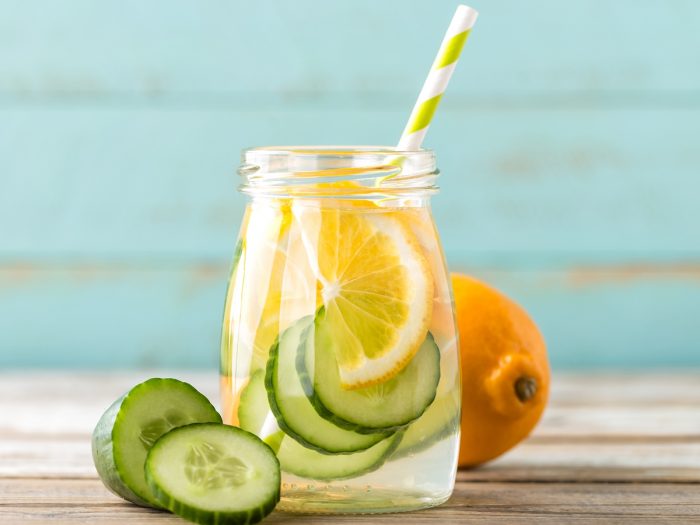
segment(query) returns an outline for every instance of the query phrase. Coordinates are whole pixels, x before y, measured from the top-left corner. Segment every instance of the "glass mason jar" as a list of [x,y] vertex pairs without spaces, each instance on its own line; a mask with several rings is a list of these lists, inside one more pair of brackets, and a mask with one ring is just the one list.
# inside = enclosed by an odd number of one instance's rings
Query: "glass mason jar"
[[437,505],[448,499],[454,487],[460,430],[460,367],[450,283],[429,203],[438,175],[434,153],[427,150],[404,152],[384,147],[281,147],[244,150],[241,191],[250,196],[235,253],[225,305],[221,352],[221,384],[225,422],[255,433],[274,449],[282,467],[281,511],[351,513],[404,511]]

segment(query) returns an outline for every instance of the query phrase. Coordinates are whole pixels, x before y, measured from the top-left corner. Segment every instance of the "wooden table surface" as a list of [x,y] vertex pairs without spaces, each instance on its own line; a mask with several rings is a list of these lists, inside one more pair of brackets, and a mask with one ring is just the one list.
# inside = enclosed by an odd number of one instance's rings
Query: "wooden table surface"
[[[545,416],[535,433],[515,450],[485,467],[459,473],[454,496],[441,507],[413,513],[367,516],[304,516],[275,512],[264,523],[357,523],[362,524],[401,523],[406,525],[424,523],[700,523],[700,370],[678,373],[618,375],[610,374],[557,374],[554,381],[552,398]],[[38,373],[0,372],[0,524],[33,522],[46,523],[186,523],[166,513],[143,509],[127,503],[109,493],[98,480],[91,460],[90,433],[101,412],[119,395],[139,381],[156,373]],[[165,374],[188,380],[216,400],[217,378],[210,374]]]

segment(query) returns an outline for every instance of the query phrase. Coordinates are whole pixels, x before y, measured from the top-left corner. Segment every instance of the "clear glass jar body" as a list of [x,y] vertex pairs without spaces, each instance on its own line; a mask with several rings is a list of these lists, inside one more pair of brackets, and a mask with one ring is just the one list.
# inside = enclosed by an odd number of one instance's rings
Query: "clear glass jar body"
[[235,253],[225,305],[221,354],[221,386],[224,421],[258,434],[276,451],[283,469],[280,511],[339,513],[393,512],[435,506],[448,499],[454,487],[458,452],[461,391],[459,357],[449,278],[429,205],[437,172],[432,152],[397,152],[388,148],[307,148],[247,149],[240,172],[247,180],[241,190],[250,195]]

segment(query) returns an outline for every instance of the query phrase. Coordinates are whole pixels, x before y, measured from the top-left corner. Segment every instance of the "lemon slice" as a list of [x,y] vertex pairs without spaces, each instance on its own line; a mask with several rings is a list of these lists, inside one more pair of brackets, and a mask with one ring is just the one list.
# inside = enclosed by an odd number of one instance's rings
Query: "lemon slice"
[[396,214],[397,219],[401,220],[413,233],[421,248],[424,255],[430,266],[433,277],[434,291],[432,320],[429,329],[439,348],[444,350],[455,337],[456,331],[449,275],[445,262],[443,251],[430,211],[424,208],[405,209]]
[[399,373],[415,354],[426,337],[432,311],[433,281],[429,266],[414,236],[408,227],[388,213],[376,212],[363,213],[352,209],[323,208],[300,205],[293,207],[293,213],[302,230],[302,238],[316,279],[322,308],[318,320],[331,335],[339,368],[341,385],[348,390],[384,382]]
[[[235,343],[238,375],[244,377],[251,371],[265,366],[270,348],[281,331],[298,317],[307,314],[306,310],[299,314],[295,313],[299,302],[305,304],[315,300],[315,289],[308,290],[309,276],[296,277],[301,273],[311,273],[294,263],[302,259],[298,256],[290,257],[289,248],[294,234],[290,230],[292,214],[288,202],[280,200],[249,207],[243,231],[243,251],[236,274],[235,291],[230,308],[237,326]],[[312,294],[311,300],[306,294]]]

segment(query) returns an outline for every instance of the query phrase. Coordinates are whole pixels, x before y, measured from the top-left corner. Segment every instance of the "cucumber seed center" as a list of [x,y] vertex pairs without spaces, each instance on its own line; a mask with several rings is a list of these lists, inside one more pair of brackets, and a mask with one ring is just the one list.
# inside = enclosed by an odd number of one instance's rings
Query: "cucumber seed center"
[[156,440],[166,433],[174,428],[181,426],[189,422],[181,413],[174,410],[168,410],[162,418],[154,419],[148,422],[142,427],[139,439],[146,450],[148,450],[152,447]]
[[238,458],[233,456],[227,456],[221,448],[211,443],[202,442],[192,445],[185,459],[185,475],[192,484],[208,489],[216,489],[239,486],[245,483],[252,476],[252,469]]

